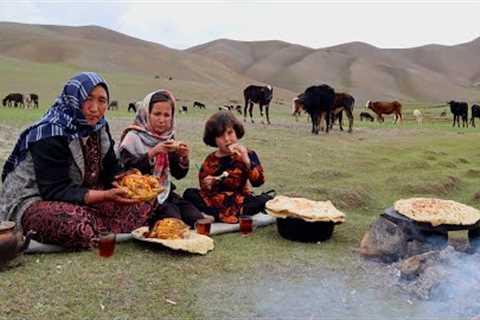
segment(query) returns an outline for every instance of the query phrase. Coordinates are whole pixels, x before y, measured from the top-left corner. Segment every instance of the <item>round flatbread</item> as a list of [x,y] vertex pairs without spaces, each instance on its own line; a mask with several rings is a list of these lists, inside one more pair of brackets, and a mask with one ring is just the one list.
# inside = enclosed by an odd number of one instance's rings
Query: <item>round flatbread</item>
[[474,208],[455,201],[432,198],[410,198],[398,200],[394,204],[394,209],[398,212],[416,221],[430,223],[434,226],[445,225],[471,225],[477,223],[480,219],[480,211]]
[[283,218],[289,217],[292,218],[297,218],[312,222],[316,222],[320,221],[327,222],[341,223],[345,221],[345,214],[334,207],[331,201],[315,201],[304,198],[280,196],[280,195],[271,200],[266,203],[266,209],[269,214],[276,217]]

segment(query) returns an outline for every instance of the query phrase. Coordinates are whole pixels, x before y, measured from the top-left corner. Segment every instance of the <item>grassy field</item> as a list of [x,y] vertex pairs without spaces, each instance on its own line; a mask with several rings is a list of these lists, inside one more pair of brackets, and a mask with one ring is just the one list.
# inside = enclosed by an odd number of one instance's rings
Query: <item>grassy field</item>
[[[259,306],[257,301],[271,301],[273,296],[268,290],[260,296],[246,288],[247,284],[264,283],[274,286],[274,279],[301,280],[303,272],[314,269],[349,275],[358,274],[363,263],[357,253],[359,241],[371,222],[397,199],[415,196],[432,196],[456,200],[478,208],[479,204],[480,151],[476,148],[480,135],[480,129],[452,128],[450,122],[439,117],[442,108],[429,109],[422,128],[418,128],[411,116],[411,110],[423,106],[407,105],[407,119],[402,126],[393,126],[389,117],[384,124],[355,121],[353,135],[335,129],[329,134],[311,135],[305,115],[295,122],[286,106],[272,105],[272,126],[247,123],[244,144],[258,152],[266,173],[267,181],[258,191],[274,188],[278,194],[301,196],[318,200],[330,200],[348,216],[345,224],[337,226],[332,239],[322,244],[307,244],[292,242],[280,238],[274,226],[257,229],[253,236],[244,238],[235,233],[214,237],[216,249],[205,256],[193,256],[135,242],[118,244],[113,258],[99,259],[94,252],[26,255],[22,266],[0,273],[0,319],[51,319],[56,316],[65,319],[145,319],[278,318]],[[197,169],[211,149],[202,143],[203,124],[213,110],[192,110],[177,117],[178,131],[177,138],[190,144],[192,149],[192,164],[188,177],[176,183],[180,191],[187,187],[197,185]],[[2,164],[10,151],[21,128],[40,117],[44,111],[24,111],[2,108],[0,112],[0,143]],[[116,136],[131,120],[132,115],[121,111],[107,114]],[[407,313],[411,305],[396,301]],[[383,298],[387,303],[396,298],[386,294]],[[314,310],[312,316],[317,319],[322,315]],[[357,284],[353,280],[349,285],[354,289]],[[316,278],[310,285],[317,286]]]

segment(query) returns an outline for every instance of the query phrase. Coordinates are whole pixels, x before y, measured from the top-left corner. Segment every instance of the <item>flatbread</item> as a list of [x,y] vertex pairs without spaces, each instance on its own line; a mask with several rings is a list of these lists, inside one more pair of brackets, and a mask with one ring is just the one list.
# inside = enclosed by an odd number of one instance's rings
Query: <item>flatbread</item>
[[147,238],[143,235],[149,231],[148,227],[144,226],[136,229],[131,233],[134,238],[141,241],[155,243],[160,244],[171,249],[178,250],[205,255],[209,251],[214,249],[214,240],[207,236],[198,234],[195,232],[190,232],[186,238],[180,239],[171,240],[155,238]]
[[320,221],[327,222],[341,223],[345,221],[345,214],[335,208],[331,201],[314,201],[309,199],[303,198],[288,197],[279,195],[266,203],[266,212],[273,216],[280,218],[297,218],[312,222],[316,222]]
[[410,198],[398,200],[394,204],[394,209],[398,212],[416,221],[430,223],[434,226],[444,225],[472,225],[476,223],[480,220],[480,211],[474,208],[455,201],[432,198]]

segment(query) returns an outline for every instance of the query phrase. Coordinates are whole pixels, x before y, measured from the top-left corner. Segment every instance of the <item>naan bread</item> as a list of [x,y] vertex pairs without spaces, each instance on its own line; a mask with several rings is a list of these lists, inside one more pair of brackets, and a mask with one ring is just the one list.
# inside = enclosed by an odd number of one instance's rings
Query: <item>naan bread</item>
[[298,198],[282,196],[276,196],[274,199],[270,200],[266,203],[266,208],[268,213],[273,216],[283,218],[289,217],[292,218],[297,218],[312,222],[319,222],[317,221],[340,223],[345,221],[345,214],[336,209],[330,201],[315,201],[304,198]]
[[472,207],[450,200],[445,200],[433,198],[411,198],[407,199],[402,199],[395,202],[394,209],[398,212],[418,222],[427,222],[432,224],[432,226],[437,226],[445,224],[450,225],[471,225],[477,223],[480,219],[480,211]]

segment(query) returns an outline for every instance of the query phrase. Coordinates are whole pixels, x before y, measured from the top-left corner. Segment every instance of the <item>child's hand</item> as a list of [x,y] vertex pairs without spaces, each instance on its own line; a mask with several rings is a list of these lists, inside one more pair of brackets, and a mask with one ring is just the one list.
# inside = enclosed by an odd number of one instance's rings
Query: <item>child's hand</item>
[[209,175],[203,179],[203,183],[207,190],[211,190],[214,184],[216,183],[217,179],[216,177]]
[[250,159],[248,155],[248,151],[246,147],[240,144],[236,143],[229,145],[229,148],[231,152],[234,157],[238,157],[246,164],[249,169],[251,164],[250,162]]

